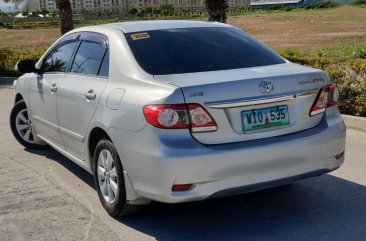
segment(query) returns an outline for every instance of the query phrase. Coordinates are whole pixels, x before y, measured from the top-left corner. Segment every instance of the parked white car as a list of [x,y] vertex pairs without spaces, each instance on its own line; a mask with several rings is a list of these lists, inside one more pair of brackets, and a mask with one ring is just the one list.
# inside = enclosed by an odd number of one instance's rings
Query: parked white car
[[226,24],[190,21],[145,21],[117,23],[79,28],[64,35],[51,46],[37,63],[30,60],[19,61],[17,65],[18,70],[26,74],[18,79],[15,88],[15,104],[10,116],[11,128],[16,139],[27,148],[40,148],[49,145],[94,175],[97,193],[105,209],[112,216],[126,215],[136,211],[139,205],[146,204],[153,200],[169,203],[187,202],[254,191],[290,183],[329,172],[339,167],[344,161],[346,129],[337,106],[339,94],[329,77],[323,71],[294,64],[289,62],[252,37],[236,28]]

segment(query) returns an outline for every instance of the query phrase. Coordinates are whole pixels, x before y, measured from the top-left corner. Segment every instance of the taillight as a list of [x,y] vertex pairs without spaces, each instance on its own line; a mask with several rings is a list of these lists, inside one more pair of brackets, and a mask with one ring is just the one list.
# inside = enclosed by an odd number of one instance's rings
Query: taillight
[[186,105],[177,104],[171,105],[153,105],[145,106],[143,110],[146,119],[148,123],[156,127],[161,128],[174,129],[189,128],[188,109]]
[[207,111],[199,104],[170,104],[166,105],[149,105],[144,107],[143,111],[147,122],[153,126],[160,128],[169,129],[181,129],[190,128],[192,132],[208,132],[217,130],[217,124]]
[[338,88],[334,85],[330,85],[329,88],[329,100],[328,107],[331,106],[333,106],[337,104],[339,100],[339,92]]
[[338,88],[334,85],[328,85],[330,86],[325,86],[321,88],[313,105],[310,111],[310,116],[313,116],[320,113],[324,112],[327,107],[333,106],[337,104],[339,99],[339,93]]
[[194,132],[205,132],[216,131],[217,129],[217,125],[216,123],[210,115],[201,105],[197,104],[188,104],[189,114],[190,112],[191,127],[191,131]]

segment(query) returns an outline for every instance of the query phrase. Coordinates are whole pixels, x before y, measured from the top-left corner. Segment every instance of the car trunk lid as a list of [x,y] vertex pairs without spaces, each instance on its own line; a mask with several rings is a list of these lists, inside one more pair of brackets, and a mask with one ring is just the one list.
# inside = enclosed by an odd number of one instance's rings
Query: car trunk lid
[[[154,76],[154,78],[181,87],[186,103],[198,103],[205,107],[216,122],[218,127],[217,131],[213,132],[191,133],[200,142],[206,144],[219,144],[251,140],[283,135],[304,130],[315,126],[320,123],[322,115],[309,116],[309,111],[320,88],[329,83],[326,74],[322,71],[290,63],[241,69],[217,71]],[[276,117],[284,117],[277,120]]]

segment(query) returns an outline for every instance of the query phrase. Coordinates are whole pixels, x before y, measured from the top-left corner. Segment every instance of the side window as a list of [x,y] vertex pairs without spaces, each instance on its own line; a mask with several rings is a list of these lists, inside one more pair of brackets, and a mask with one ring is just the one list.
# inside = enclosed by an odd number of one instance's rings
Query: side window
[[76,54],[71,68],[71,72],[76,73],[78,73],[88,75],[97,75],[106,51],[106,49],[101,43],[88,40],[84,40],[81,44]]
[[109,51],[108,49],[103,59],[103,61],[99,72],[99,76],[109,77],[107,76],[109,76]]
[[62,43],[57,47],[48,55],[43,63],[42,68],[43,72],[65,72],[72,55],[75,48],[78,42],[79,41],[71,40],[70,41],[66,41]]

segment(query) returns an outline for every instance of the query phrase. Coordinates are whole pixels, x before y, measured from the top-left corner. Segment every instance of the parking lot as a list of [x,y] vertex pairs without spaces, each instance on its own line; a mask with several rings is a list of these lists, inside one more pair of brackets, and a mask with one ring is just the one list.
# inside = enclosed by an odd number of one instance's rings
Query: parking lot
[[281,240],[308,241],[312,240],[347,241],[366,240],[366,131],[361,130],[361,126],[352,126],[359,129],[348,128],[347,133],[346,162],[340,169],[335,172],[287,186],[238,196],[207,201],[175,205],[156,203],[144,206],[138,214],[131,217],[115,219],[107,215],[103,209],[94,190],[93,177],[77,165],[51,149],[34,151],[25,149],[16,142],[11,133],[8,122],[9,113],[13,103],[13,88],[0,84],[0,240],[153,240],[201,240],[217,241],[228,240]]

